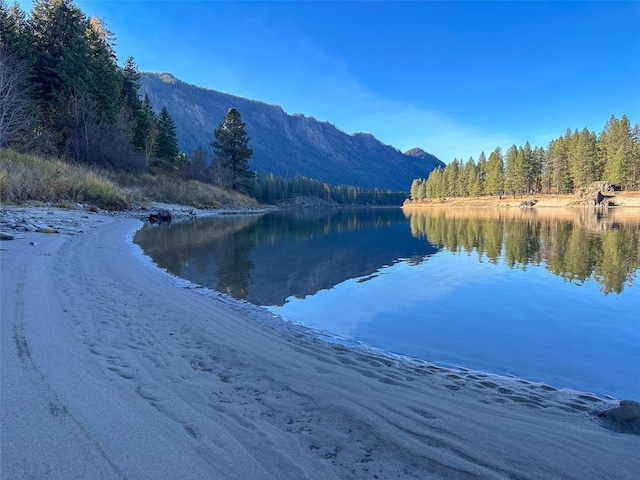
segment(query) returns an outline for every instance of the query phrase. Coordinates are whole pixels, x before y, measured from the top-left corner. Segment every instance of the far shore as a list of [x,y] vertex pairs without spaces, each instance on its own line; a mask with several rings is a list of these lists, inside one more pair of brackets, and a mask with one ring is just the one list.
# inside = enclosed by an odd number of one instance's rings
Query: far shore
[[[635,479],[640,469],[640,436],[629,432],[619,420],[635,422],[640,404],[555,388],[548,385],[461,369],[448,369],[379,352],[327,342],[315,331],[283,321],[263,309],[194,285],[158,269],[132,241],[132,234],[143,225],[138,218],[57,208],[1,207],[2,229],[13,228],[10,239],[0,241],[0,478],[203,479],[499,479],[573,479],[598,478]],[[189,215],[189,207],[168,206]],[[18,232],[16,221],[30,228]]]
[[[535,209],[550,208],[606,208],[604,207],[591,207],[575,206],[576,200],[575,195],[569,194],[540,194],[536,195],[515,196],[511,195],[495,196],[467,197],[448,197],[444,199],[427,200],[419,202],[409,202],[405,203],[404,207],[433,208],[460,207],[490,207],[494,208],[523,207],[526,205],[533,205],[526,207]],[[611,200],[615,203],[615,207],[605,207],[608,208],[629,207],[640,207],[640,191],[624,191],[615,193]]]

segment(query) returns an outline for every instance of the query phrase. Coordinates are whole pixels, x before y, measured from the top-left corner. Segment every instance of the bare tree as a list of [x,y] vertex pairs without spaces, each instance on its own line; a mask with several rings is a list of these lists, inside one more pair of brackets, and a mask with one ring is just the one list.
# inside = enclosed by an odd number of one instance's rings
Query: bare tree
[[28,73],[25,65],[7,52],[5,48],[0,48],[0,147],[6,146],[13,140],[28,129],[34,118],[34,105],[28,93]]

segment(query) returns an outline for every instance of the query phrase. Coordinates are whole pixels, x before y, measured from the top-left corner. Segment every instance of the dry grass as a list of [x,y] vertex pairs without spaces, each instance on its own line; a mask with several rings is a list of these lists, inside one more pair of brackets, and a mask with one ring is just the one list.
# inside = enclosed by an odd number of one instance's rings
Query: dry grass
[[22,154],[6,149],[0,149],[0,202],[18,204],[30,201],[36,201],[56,204],[62,206],[70,206],[73,202],[96,206],[103,209],[116,210],[124,209],[132,204],[143,204],[147,202],[159,202],[186,205],[198,208],[254,208],[259,205],[255,199],[205,183],[163,175],[155,176],[148,174],[135,175],[102,170],[79,164],[68,163],[60,160]]
[[28,201],[38,201],[51,203],[74,202],[92,204],[104,209],[115,210],[126,208],[128,204],[126,193],[97,170],[64,162],[56,159],[50,159],[29,155],[20,154],[10,150],[0,150],[0,202],[5,203],[22,203]]
[[187,180],[173,176],[144,174],[140,175],[110,172],[110,178],[128,192],[132,200],[142,202],[159,202],[193,206],[199,209],[231,207],[249,207],[254,208],[259,206],[258,202],[253,198],[209,184],[193,180]]

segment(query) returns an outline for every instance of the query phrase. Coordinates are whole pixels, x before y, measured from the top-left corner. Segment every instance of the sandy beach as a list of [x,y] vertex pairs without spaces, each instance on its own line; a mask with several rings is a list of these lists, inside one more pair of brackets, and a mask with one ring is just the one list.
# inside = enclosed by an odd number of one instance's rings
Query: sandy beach
[[619,407],[619,399],[606,399],[514,378],[505,378],[464,370],[446,370],[427,363],[328,342],[305,327],[285,322],[259,307],[243,303],[176,278],[155,267],[130,240],[141,220],[77,210],[11,207],[2,211],[3,218],[29,218],[41,231],[14,232],[13,239],[0,242],[0,435],[0,479],[389,479],[636,479],[640,470],[640,435],[621,432],[598,414]]
[[[524,203],[530,203],[535,204],[535,210],[543,210],[547,208],[564,208],[571,207],[570,210],[580,210],[580,207],[574,207],[577,201],[576,197],[572,194],[539,194],[541,195],[523,196],[515,196],[507,195],[501,196],[463,197],[451,198],[411,203],[406,204],[409,207],[418,207],[441,208],[455,207],[504,208],[520,207]],[[610,199],[616,206],[627,208],[640,208],[640,191],[621,191],[612,195]]]

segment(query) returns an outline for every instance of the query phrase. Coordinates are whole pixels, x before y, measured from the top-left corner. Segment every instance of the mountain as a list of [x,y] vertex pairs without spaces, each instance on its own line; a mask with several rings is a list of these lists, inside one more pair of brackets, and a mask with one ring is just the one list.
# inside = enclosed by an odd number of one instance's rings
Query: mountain
[[247,132],[251,139],[249,145],[254,151],[250,164],[258,173],[292,177],[298,174],[333,184],[343,184],[369,188],[391,189],[397,191],[408,191],[414,178],[427,178],[431,170],[444,164],[434,156],[419,149],[413,149],[404,154],[394,147],[383,144],[372,135],[364,133],[347,134],[329,123],[299,114],[289,115],[280,107],[188,84],[166,73],[142,73],[140,95],[148,95],[156,111],[166,106],[175,123],[180,149],[190,156],[196,148],[213,155],[209,143],[214,140],[213,132],[220,124],[229,108],[233,107],[238,110],[247,126]]

